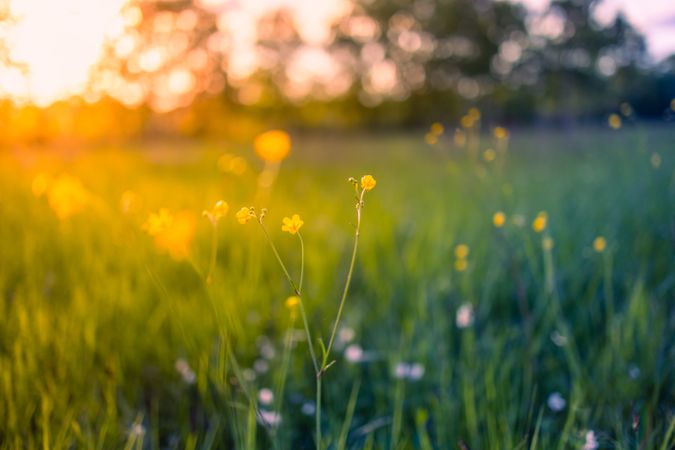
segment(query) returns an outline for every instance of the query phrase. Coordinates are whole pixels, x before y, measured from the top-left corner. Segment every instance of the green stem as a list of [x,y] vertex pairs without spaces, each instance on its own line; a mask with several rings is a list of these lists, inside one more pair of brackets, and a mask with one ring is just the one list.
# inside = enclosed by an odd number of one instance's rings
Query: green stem
[[217,224],[213,224],[213,229],[211,247],[211,253],[208,274],[206,280],[206,284],[211,284],[213,280],[213,276],[215,268],[217,256]]
[[316,382],[316,411],[315,415],[316,441],[316,446],[317,450],[321,450],[322,448],[321,416],[322,382],[320,375],[317,375]]
[[327,349],[324,355],[321,370],[325,370],[334,341],[341,318],[344,306],[350,285],[355,265],[360,232],[361,218],[361,214],[365,190],[362,190],[356,207],[357,213],[357,219],[354,242],[351,260],[342,296],[340,302],[336,319],[333,328]]
[[[275,246],[263,224],[260,221],[259,223],[269,244],[291,287],[295,294],[299,299],[299,303],[305,331],[308,343],[309,350],[312,358],[312,362],[316,373],[318,376],[319,370],[318,360],[314,349],[311,335],[300,289],[295,284],[292,279]],[[304,245],[303,247],[303,267],[304,265]],[[304,268],[300,272],[304,272]]]
[[298,231],[297,235],[299,239],[301,248],[301,262],[300,275],[298,289],[299,292],[302,292],[303,281],[304,277],[304,242],[300,233]]

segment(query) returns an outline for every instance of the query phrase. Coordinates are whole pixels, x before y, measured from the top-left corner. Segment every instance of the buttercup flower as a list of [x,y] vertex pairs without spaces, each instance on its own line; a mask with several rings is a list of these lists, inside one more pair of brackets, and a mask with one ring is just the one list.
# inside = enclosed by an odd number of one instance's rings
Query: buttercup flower
[[256,137],[254,141],[254,148],[257,155],[262,159],[269,162],[279,162],[287,157],[291,149],[291,140],[289,135],[285,131],[279,130],[270,130]]
[[365,191],[369,191],[375,188],[377,182],[376,181],[371,175],[366,175],[361,178],[361,186]]
[[48,203],[59,219],[63,220],[81,211],[87,202],[88,196],[87,192],[78,179],[68,175],[62,175],[52,183],[47,192],[47,197]]
[[286,307],[292,310],[298,306],[300,299],[299,297],[295,296],[291,296],[287,298],[285,303]]
[[493,215],[493,225],[497,228],[501,228],[505,224],[506,218],[505,214],[503,212],[499,211]]
[[212,225],[216,226],[219,220],[225,216],[229,209],[229,205],[224,201],[220,200],[216,202],[216,203],[212,209],[203,211],[203,216],[208,218]]
[[548,217],[546,212],[540,212],[534,220],[532,226],[533,230],[538,233],[540,233],[545,229],[547,225],[547,221]]
[[594,239],[593,244],[593,248],[596,252],[601,253],[605,250],[606,246],[606,240],[603,236],[599,236]]
[[430,133],[437,136],[443,134],[444,130],[444,128],[442,124],[438,122],[434,122],[431,126],[430,129]]
[[455,256],[459,259],[466,259],[468,255],[470,250],[468,246],[464,244],[460,244],[455,247]]
[[299,214],[294,214],[291,218],[285,217],[282,219],[283,224],[281,230],[289,233],[293,235],[297,233],[304,223],[300,218]]
[[617,129],[621,128],[622,122],[621,117],[617,114],[611,114],[608,119],[608,123],[611,128],[616,130]]
[[466,259],[456,259],[454,264],[455,268],[458,272],[462,272],[465,271],[468,265],[468,263]]
[[249,207],[242,207],[235,215],[237,221],[241,224],[246,224],[253,216]]
[[493,132],[495,137],[500,140],[508,138],[509,134],[507,129],[503,127],[499,126],[494,128]]
[[169,210],[165,208],[161,208],[157,213],[151,213],[142,227],[148,234],[152,236],[156,236],[163,232],[171,225],[173,221],[173,217],[169,211]]

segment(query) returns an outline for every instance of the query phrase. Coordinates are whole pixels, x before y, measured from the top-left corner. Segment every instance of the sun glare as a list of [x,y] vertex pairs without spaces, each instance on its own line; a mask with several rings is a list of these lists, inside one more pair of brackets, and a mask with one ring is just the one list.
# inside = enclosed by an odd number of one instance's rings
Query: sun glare
[[125,24],[122,9],[127,0],[9,0],[9,13],[13,19],[1,25],[0,33],[7,42],[9,61],[0,65],[0,97],[10,98],[19,103],[30,102],[42,106],[73,95],[81,95],[85,92],[92,67],[101,59],[106,40],[123,34]]

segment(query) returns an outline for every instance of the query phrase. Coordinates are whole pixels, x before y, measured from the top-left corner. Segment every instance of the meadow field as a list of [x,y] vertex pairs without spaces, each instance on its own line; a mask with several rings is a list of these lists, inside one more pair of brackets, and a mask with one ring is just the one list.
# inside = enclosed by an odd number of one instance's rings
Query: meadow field
[[[675,128],[672,124],[630,125],[618,129],[510,130],[510,137],[472,134],[461,140],[446,131],[393,134],[292,133],[292,152],[279,166],[259,161],[250,143],[236,144],[218,141],[151,142],[91,148],[17,148],[0,152],[0,445],[6,449],[412,449],[673,449],[675,443]],[[332,348],[329,343],[348,275],[353,274]],[[361,214],[358,248],[354,248],[357,209]],[[322,403],[317,409],[317,381]],[[287,280],[275,250],[292,281]],[[331,347],[324,359],[319,348]]]

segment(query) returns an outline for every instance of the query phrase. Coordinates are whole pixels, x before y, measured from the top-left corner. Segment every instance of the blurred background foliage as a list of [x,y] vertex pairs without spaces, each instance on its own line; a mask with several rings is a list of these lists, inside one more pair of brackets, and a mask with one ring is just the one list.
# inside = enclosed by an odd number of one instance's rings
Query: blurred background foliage
[[[602,120],[614,112],[646,118],[672,120],[675,116],[670,103],[675,96],[675,55],[657,61],[648,53],[644,38],[621,13],[609,22],[598,22],[594,13],[601,0],[553,0],[543,11],[528,10],[523,4],[490,0],[343,0],[309,8],[306,2],[261,2],[181,1],[129,1],[121,6],[121,24],[106,44],[104,56],[93,67],[87,84],[78,95],[51,97],[38,106],[15,92],[0,104],[0,117],[7,126],[1,141],[91,140],[165,134],[190,136],[209,135],[246,139],[269,124],[307,128],[340,128],[420,126],[435,121],[456,121],[470,106],[480,107],[485,123],[555,125],[568,126]],[[0,57],[6,70],[31,70],[14,61],[0,32]],[[5,30],[15,20],[7,0],[0,16]]]

